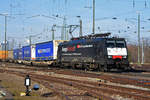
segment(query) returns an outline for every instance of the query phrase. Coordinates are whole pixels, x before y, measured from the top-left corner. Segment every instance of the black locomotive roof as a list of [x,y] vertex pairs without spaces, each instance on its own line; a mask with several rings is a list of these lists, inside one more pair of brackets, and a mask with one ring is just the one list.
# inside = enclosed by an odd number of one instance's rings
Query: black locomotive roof
[[112,37],[114,38],[97,38],[83,39],[75,40],[71,40],[67,42],[60,43],[60,45],[68,45],[71,44],[69,45],[76,44],[83,43],[81,44],[89,42],[95,42],[107,40],[124,40],[124,38],[116,38]]

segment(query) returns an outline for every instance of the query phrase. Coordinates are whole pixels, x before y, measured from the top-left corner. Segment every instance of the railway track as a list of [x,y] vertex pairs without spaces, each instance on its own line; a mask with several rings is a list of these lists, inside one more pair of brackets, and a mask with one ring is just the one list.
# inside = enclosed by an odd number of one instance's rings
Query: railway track
[[150,82],[150,78],[149,80],[150,74],[150,73],[144,72],[130,72],[114,73],[109,73],[95,72],[85,71],[87,72],[80,70],[65,69],[55,68],[48,68],[50,69],[44,68],[45,69],[41,68],[36,68],[32,66],[28,66],[20,67],[20,64],[19,67],[15,67],[13,68],[21,69],[25,69],[31,71],[31,70],[34,71],[32,70],[47,72],[54,72],[60,74],[74,75],[79,76],[89,77],[98,78],[108,81],[110,81],[116,83],[127,84],[134,85],[136,84],[137,86],[148,87],[149,89]]
[[95,78],[102,78],[100,77],[105,75],[105,76],[104,80],[106,77],[110,77],[110,76],[112,77],[107,79],[114,81],[113,80],[113,79],[117,79],[118,77],[118,81],[119,79],[121,83],[122,79],[127,80],[131,80],[129,81],[134,83],[132,84],[137,83],[139,83],[139,85],[145,85],[145,86],[149,84],[150,81],[149,76],[150,78],[150,73],[148,72],[140,72],[142,71],[136,72],[129,72],[113,73],[109,73],[95,72],[85,71],[87,72],[80,70],[65,69],[55,68],[38,68],[31,66],[25,66],[25,64],[22,68],[20,65],[17,67],[16,68],[16,63],[14,68],[21,69],[25,69],[30,71],[33,70],[39,71],[50,72],[55,72],[61,74],[65,74],[63,73],[70,75],[82,76],[89,77],[89,76]]
[[[25,68],[26,66],[24,67],[10,67],[16,69],[21,69],[31,71],[30,74],[33,79],[38,79],[34,81],[37,81],[45,86],[50,86],[45,84],[48,84],[49,82],[54,83],[60,83],[70,87],[70,88],[73,87],[79,90],[87,91],[86,92],[86,93],[82,95],[88,95],[92,97],[107,100],[116,100],[115,96],[120,96],[117,98],[129,98],[135,100],[150,100],[150,86],[144,83],[146,82],[143,81],[147,81],[147,82],[149,81],[144,78],[146,77],[142,77],[142,74],[137,77],[141,77],[142,78],[134,80],[134,75],[126,75],[127,73],[120,74],[120,77],[118,73],[96,73],[88,72],[73,70],[69,70],[51,69],[36,69],[32,67],[29,67]],[[86,79],[87,77],[87,80],[75,79],[63,77],[56,77],[55,74],[62,75],[65,75],[74,77],[81,78],[81,77]],[[89,81],[88,78],[95,79],[94,81]],[[69,100],[69,97],[66,95],[62,97],[65,98],[67,97],[68,99]],[[34,70],[36,72],[37,72],[40,74],[35,73],[33,74]],[[14,70],[9,70],[13,72],[15,72]],[[44,74],[41,74],[38,72],[42,72]],[[21,73],[19,72],[17,72],[17,73]],[[8,69],[7,71],[9,71]],[[53,72],[54,74],[52,74]],[[57,90],[56,88],[55,90]],[[42,80],[44,81],[41,81]]]
[[[117,95],[118,94],[126,98],[129,98],[130,97],[135,99],[148,100],[150,99],[150,97],[146,97],[149,96],[150,96],[149,93],[149,91],[140,90],[136,89],[126,88],[118,86],[109,85],[104,83],[97,83],[85,81],[73,80],[71,79],[57,78],[57,81],[56,81],[56,77],[50,77],[50,80],[54,82],[55,82],[59,82],[64,84],[69,85],[76,87],[80,88],[78,89],[84,89],[82,90],[89,89],[93,90],[88,92],[93,94],[91,95],[95,94],[96,97],[98,98],[102,98],[104,96],[100,96],[100,94],[106,94],[104,95],[109,96],[113,94],[113,95]],[[98,91],[98,93],[94,93],[92,91]],[[45,78],[45,79],[49,80],[49,77]],[[42,76],[41,78],[43,78]],[[98,94],[97,96],[96,94],[97,94]],[[110,100],[110,98],[108,99]],[[132,93],[133,92],[135,93]]]
[[[98,93],[93,90],[94,88],[87,86],[86,87],[84,83],[84,85],[80,83],[76,82],[73,83],[73,81],[69,81],[66,79],[56,78],[43,75],[40,75],[28,73],[32,79],[33,80],[38,82],[42,84],[48,88],[52,89],[52,90],[60,96],[62,100],[72,100],[70,99],[69,98],[69,97],[61,92],[55,91],[58,89],[56,88],[50,88],[50,84],[48,83],[57,83],[66,85],[70,87],[73,87],[86,91],[86,92],[87,93],[82,95],[87,95],[95,98],[99,98],[99,100],[103,99],[104,100],[113,100],[113,99],[107,96],[102,95]],[[17,71],[7,70],[1,70],[0,72],[11,73],[11,74],[15,74],[19,76],[25,77],[25,76],[27,73]],[[69,90],[68,92],[70,92]]]
[[[144,100],[149,100],[150,98],[148,97],[147,97],[149,93],[149,92],[136,89],[131,89],[125,88],[109,85],[107,85],[103,83],[95,84],[97,83],[88,82],[84,81],[80,81],[68,79],[52,77],[43,75],[32,74],[30,73],[32,79],[34,79],[34,80],[39,82],[40,83],[45,85],[43,86],[49,86],[48,83],[49,82],[59,83],[64,84],[70,86],[72,86],[76,88],[88,91],[88,94],[94,97],[101,99],[101,98],[105,100],[113,100],[113,99],[109,97],[109,98],[107,97],[113,94],[114,96],[119,94],[121,96],[125,98],[133,98],[137,100],[137,99]],[[5,70],[2,71],[18,75],[20,76],[21,75],[25,76],[25,73],[13,71],[7,70],[3,71]],[[67,96],[66,95],[62,95],[62,94],[55,91],[55,92],[59,94],[60,97],[64,99],[65,97],[65,100],[69,100]],[[102,94],[104,95],[99,95]],[[140,94],[142,95],[137,95]],[[43,80],[45,81],[42,81]],[[45,82],[46,81],[48,82]],[[96,91],[98,92],[95,92]],[[135,93],[132,93],[133,92]],[[146,96],[143,96],[144,95]]]
[[[58,91],[54,88],[50,87],[49,83],[45,81],[43,81],[43,79],[36,77],[33,75],[31,77],[33,81],[35,81],[45,86],[45,87],[50,89],[56,94],[63,100],[72,100],[67,97],[69,96],[67,96],[62,93]],[[1,68],[0,72],[2,73],[6,72],[4,73],[14,74],[19,76],[24,77],[28,74],[27,73],[15,71],[7,70],[2,70]]]

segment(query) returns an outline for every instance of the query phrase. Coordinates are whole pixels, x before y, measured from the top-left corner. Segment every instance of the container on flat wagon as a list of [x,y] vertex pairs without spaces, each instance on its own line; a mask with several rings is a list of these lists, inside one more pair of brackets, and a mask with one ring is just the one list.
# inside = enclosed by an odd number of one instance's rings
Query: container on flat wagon
[[36,46],[35,45],[31,45],[31,60],[36,60]]
[[22,49],[22,53],[23,59],[21,60],[30,60],[31,58],[31,46],[23,46]]
[[41,60],[46,60],[44,61],[49,60],[53,60],[57,59],[57,51],[59,43],[63,42],[65,40],[52,40],[54,41],[43,42],[45,43],[40,43],[36,44],[36,60],[40,61]]
[[13,50],[9,50],[8,53],[8,59],[11,60],[14,58],[13,55]]
[[13,58],[14,60],[18,60],[19,53],[19,49],[14,49],[13,52]]
[[23,51],[21,47],[19,50],[18,48],[18,60],[23,60]]
[[0,60],[3,60],[8,58],[8,51],[0,51]]

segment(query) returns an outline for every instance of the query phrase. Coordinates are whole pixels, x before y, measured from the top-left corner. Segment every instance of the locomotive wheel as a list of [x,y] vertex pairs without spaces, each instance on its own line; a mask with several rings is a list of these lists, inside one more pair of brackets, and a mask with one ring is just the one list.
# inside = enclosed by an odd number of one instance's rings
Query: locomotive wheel
[[63,63],[61,63],[60,66],[60,68],[64,68],[65,67]]
[[108,70],[107,67],[104,67],[103,70],[105,72],[109,71]]
[[127,64],[124,68],[125,71],[132,71],[132,70],[131,66],[127,66]]
[[107,72],[108,71],[107,66],[108,65],[102,65],[99,67],[99,71],[103,72]]

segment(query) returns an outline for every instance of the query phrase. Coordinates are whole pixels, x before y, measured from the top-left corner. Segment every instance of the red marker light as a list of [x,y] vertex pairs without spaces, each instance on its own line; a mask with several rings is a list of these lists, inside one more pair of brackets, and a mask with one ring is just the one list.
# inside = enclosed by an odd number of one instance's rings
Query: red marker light
[[122,59],[122,56],[112,56],[113,59],[118,59],[116,58]]
[[77,45],[77,48],[80,48],[80,45]]

